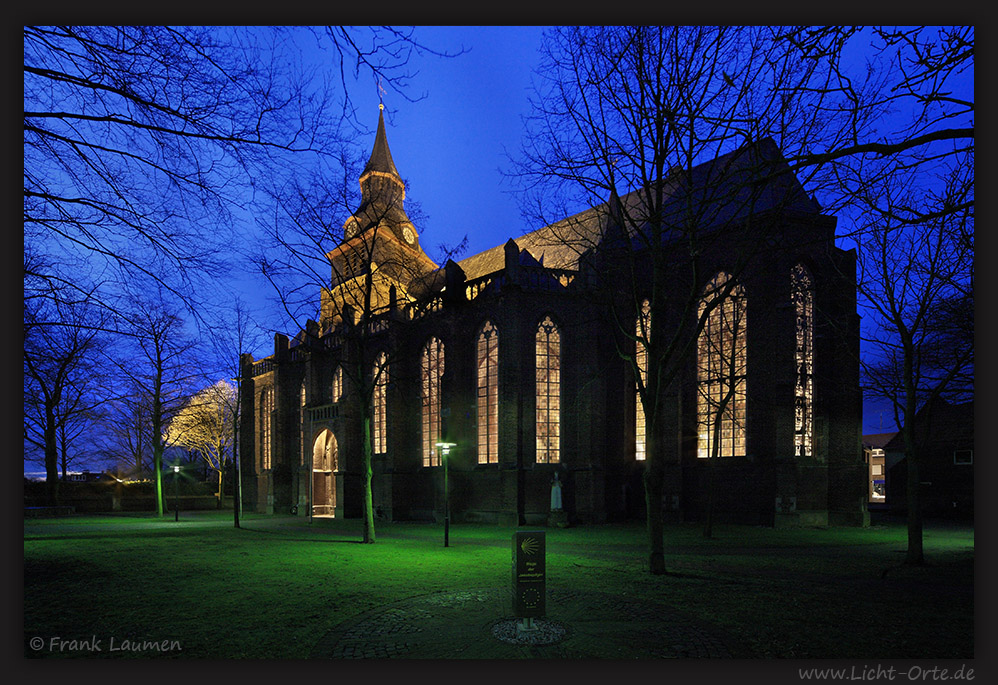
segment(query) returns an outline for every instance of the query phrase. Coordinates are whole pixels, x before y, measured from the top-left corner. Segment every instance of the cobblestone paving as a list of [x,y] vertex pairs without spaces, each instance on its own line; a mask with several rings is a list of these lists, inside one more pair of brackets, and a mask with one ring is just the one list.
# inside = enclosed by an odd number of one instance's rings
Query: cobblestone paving
[[411,659],[634,659],[715,658],[747,656],[735,641],[716,629],[683,616],[667,606],[603,593],[585,592],[548,588],[546,620],[564,629],[564,638],[551,644],[514,644],[497,639],[494,630],[499,623],[513,620],[509,589],[483,589],[422,595],[381,607],[344,622],[322,637],[311,652],[311,658],[356,659],[406,658]]

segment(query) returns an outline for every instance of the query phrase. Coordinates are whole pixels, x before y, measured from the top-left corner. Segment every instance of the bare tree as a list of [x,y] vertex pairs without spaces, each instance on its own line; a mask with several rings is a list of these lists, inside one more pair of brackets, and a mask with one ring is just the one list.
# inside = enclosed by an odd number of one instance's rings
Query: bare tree
[[235,392],[222,398],[228,403],[226,410],[232,421],[232,454],[231,461],[233,468],[234,525],[238,528],[242,507],[242,481],[241,458],[239,451],[239,429],[241,413],[241,399],[244,380],[241,375],[240,362],[242,355],[255,348],[261,336],[260,328],[254,324],[252,314],[237,296],[230,307],[220,306],[213,317],[215,323],[210,328],[210,338],[215,354],[213,358],[220,362],[221,368],[209,370],[205,373],[210,378],[218,374],[235,383]]
[[164,438],[165,443],[179,446],[199,456],[217,477],[218,487],[217,502],[219,509],[224,499],[224,476],[227,451],[234,443],[234,424],[232,413],[235,403],[235,388],[226,381],[219,381],[213,385],[196,393],[174,413],[166,423]]
[[144,439],[150,447],[155,483],[156,510],[158,517],[164,514],[163,486],[162,482],[163,454],[167,445],[164,428],[169,419],[179,408],[202,379],[201,369],[194,359],[193,354],[197,346],[184,328],[184,321],[178,313],[178,308],[170,305],[161,292],[158,302],[147,296],[136,300],[127,320],[133,352],[126,352],[112,360],[121,375],[136,394],[131,400],[132,406],[140,409],[138,415],[148,422],[149,433]]
[[[585,207],[598,207],[602,229],[567,219],[554,224],[554,239],[602,256],[596,274],[619,333],[619,354],[632,365],[648,427],[644,482],[649,544],[649,571],[665,573],[661,500],[665,464],[675,441],[662,440],[667,399],[679,391],[676,381],[708,318],[751,271],[758,255],[780,249],[773,237],[783,210],[796,206],[818,211],[779,156],[780,150],[792,156],[819,144],[832,149],[844,143],[835,129],[821,125],[831,100],[827,86],[833,76],[825,64],[783,49],[765,27],[559,27],[546,34],[539,86],[521,159],[514,163],[513,175],[523,183],[525,214],[546,226]],[[720,247],[731,256],[725,287],[703,292]],[[651,303],[648,331],[635,335],[634,320],[644,297]],[[644,374],[635,365],[634,345],[648,356]],[[815,180],[822,170],[816,166],[803,181]]]
[[941,215],[921,223],[909,223],[903,219],[890,222],[891,208],[900,204],[902,216],[921,203],[909,193],[914,189],[907,185],[886,187],[876,202],[885,212],[874,214],[855,231],[860,275],[859,288],[872,315],[866,338],[867,353],[864,366],[867,395],[889,401],[904,441],[907,466],[907,492],[908,540],[906,563],[919,564],[924,561],[919,479],[920,451],[915,435],[915,413],[938,397],[955,394],[972,395],[974,352],[973,327],[973,280],[972,209]]
[[151,468],[151,438],[150,409],[145,400],[147,399],[134,383],[130,383],[124,390],[120,389],[108,402],[107,418],[100,427],[100,454],[110,463],[114,464],[118,470],[140,476]]
[[[825,63],[835,76],[830,92],[842,97],[848,135],[837,144],[806,149],[793,162],[798,166],[824,165],[831,181],[822,195],[828,205],[845,215],[852,227],[842,233],[857,252],[860,304],[866,311],[864,323],[863,370],[867,397],[888,400],[904,440],[908,465],[908,564],[923,562],[922,530],[918,488],[919,455],[911,424],[918,410],[936,397],[954,393],[973,395],[973,251],[974,179],[974,26],[915,27],[793,27],[778,30],[778,40],[812,61]],[[864,65],[848,57],[859,48],[866,48]]]
[[[414,40],[412,29],[384,27],[24,26],[24,242],[55,258],[38,275],[50,284],[49,295],[66,299],[99,284],[97,300],[113,308],[112,292],[138,275],[192,303],[227,270],[217,256],[233,244],[243,209],[263,179],[294,178],[301,168],[328,155],[338,155],[349,136],[343,131],[354,119],[349,89],[363,75],[404,96],[409,75],[406,65],[412,50],[427,50]],[[302,56],[323,53],[337,73],[342,91],[337,93],[329,72]]]
[[99,327],[94,325],[93,315],[82,304],[57,306],[34,300],[25,302],[24,317],[23,373],[24,411],[24,441],[42,451],[49,499],[54,504],[58,504],[60,437],[62,441],[62,463],[64,476],[69,459],[66,448],[67,432],[72,433],[72,425],[92,409],[93,372],[97,351]]
[[[812,63],[821,63],[831,77],[823,83],[808,84],[808,89],[820,89],[838,105],[840,136],[802,150],[792,160],[796,168],[825,167],[828,183],[820,194],[832,212],[852,206],[868,194],[868,188],[886,182],[888,177],[897,173],[926,177],[964,166],[966,158],[973,159],[975,105],[973,91],[974,53],[974,26],[931,26],[897,27],[826,26],[822,27],[782,27],[773,30],[774,41]],[[891,209],[895,223],[920,223],[945,213],[959,213],[973,207],[972,182],[959,193],[937,194],[934,202],[895,204]],[[877,208],[868,205],[858,211]]]

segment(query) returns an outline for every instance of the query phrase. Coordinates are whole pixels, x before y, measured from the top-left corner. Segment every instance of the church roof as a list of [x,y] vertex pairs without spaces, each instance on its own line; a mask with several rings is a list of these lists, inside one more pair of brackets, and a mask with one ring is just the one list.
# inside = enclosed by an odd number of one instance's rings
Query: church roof
[[370,158],[361,175],[362,177],[371,172],[387,173],[395,176],[400,177],[391,155],[387,140],[383,114],[383,110],[379,112],[379,122],[375,141]]
[[[527,250],[540,265],[550,268],[575,269],[581,253],[588,247],[593,247],[599,234],[599,220],[595,210],[587,210],[587,212],[512,239],[520,250]],[[457,262],[470,280],[504,268],[505,260],[504,245],[500,245]]]
[[[688,175],[689,183],[674,180],[666,184],[663,212],[667,223],[672,216],[680,223],[684,221],[690,196],[699,210],[696,223],[705,229],[739,221],[748,215],[776,207],[812,214],[820,213],[820,209],[804,190],[791,172],[775,142],[768,138],[743,147],[693,167]],[[521,250],[526,249],[544,266],[550,268],[577,269],[580,256],[600,244],[613,218],[608,203],[603,203],[575,215],[512,239]],[[458,261],[469,280],[502,269],[504,265],[503,244]],[[642,201],[640,191],[634,191],[619,198],[620,205],[637,209]],[[619,233],[619,227],[611,227],[609,232]],[[635,231],[632,225],[627,231],[633,236]]]

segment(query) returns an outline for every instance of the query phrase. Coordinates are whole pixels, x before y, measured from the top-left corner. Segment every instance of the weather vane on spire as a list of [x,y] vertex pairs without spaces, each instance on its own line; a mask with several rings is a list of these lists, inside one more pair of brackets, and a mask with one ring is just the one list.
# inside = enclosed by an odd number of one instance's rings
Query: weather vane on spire
[[386,92],[381,84],[381,80],[379,77],[377,83],[379,95],[379,110],[384,110],[383,100],[383,96]]

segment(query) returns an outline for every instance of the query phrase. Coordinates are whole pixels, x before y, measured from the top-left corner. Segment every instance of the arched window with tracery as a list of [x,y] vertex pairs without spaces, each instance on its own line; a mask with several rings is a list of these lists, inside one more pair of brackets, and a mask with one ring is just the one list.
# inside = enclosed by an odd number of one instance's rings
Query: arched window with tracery
[[560,461],[560,365],[561,353],[560,334],[557,326],[548,315],[538,326],[535,337],[536,409],[536,463],[556,463]]
[[791,272],[791,294],[795,312],[795,410],[794,455],[799,456],[811,456],[813,447],[813,281],[806,267],[798,263]]
[[437,338],[433,337],[428,340],[422,351],[421,362],[421,406],[423,461],[424,466],[440,466],[440,458],[436,444],[441,438],[441,383],[444,371],[444,344]]
[[272,416],[274,407],[273,394],[273,388],[266,388],[261,392],[260,401],[260,465],[261,470],[271,470],[271,434]]
[[721,271],[706,287],[697,313],[702,317],[707,307],[715,305],[708,315],[698,339],[697,357],[698,381],[697,405],[698,411],[698,458],[711,457],[716,443],[718,456],[744,456],[746,440],[746,336],[747,330],[746,301],[742,287],[738,285],[731,286],[729,275]]
[[338,366],[334,372],[332,382],[331,402],[334,404],[339,402],[342,396],[343,388],[343,370],[342,366]]
[[388,368],[387,355],[382,351],[375,359],[373,370],[374,387],[372,397],[372,448],[374,454],[384,454],[387,450],[387,400]]
[[478,464],[498,463],[498,333],[491,322],[486,322],[482,327],[478,336],[476,348],[477,366],[477,425]]
[[647,437],[647,425],[643,402],[641,396],[641,390],[644,386],[647,379],[648,367],[648,357],[646,343],[650,338],[650,328],[651,314],[649,301],[645,299],[642,304],[640,314],[636,318],[635,362],[639,379],[636,383],[635,398],[635,460],[642,461],[646,459]]

